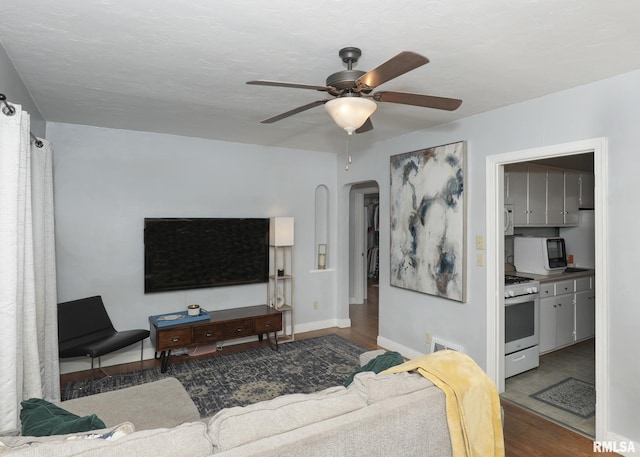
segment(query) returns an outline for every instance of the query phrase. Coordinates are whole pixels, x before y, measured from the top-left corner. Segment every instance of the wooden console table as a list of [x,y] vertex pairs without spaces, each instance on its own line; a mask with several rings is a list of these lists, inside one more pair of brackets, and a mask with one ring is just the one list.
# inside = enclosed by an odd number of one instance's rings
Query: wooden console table
[[156,357],[162,359],[161,370],[164,374],[167,370],[172,349],[181,348],[257,335],[261,342],[264,334],[274,333],[275,347],[273,344],[271,349],[278,350],[277,332],[282,330],[282,313],[266,305],[254,306],[210,312],[210,319],[158,328],[154,323],[150,321],[151,341],[154,341]]

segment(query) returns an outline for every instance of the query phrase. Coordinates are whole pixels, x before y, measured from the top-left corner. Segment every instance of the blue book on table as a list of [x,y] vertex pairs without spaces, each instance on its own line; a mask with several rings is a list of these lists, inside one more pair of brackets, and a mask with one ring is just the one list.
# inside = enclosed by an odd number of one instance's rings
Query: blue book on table
[[153,315],[149,317],[149,321],[158,328],[201,321],[210,319],[210,313],[200,308],[200,314],[196,316],[189,316],[187,310],[157,315]]

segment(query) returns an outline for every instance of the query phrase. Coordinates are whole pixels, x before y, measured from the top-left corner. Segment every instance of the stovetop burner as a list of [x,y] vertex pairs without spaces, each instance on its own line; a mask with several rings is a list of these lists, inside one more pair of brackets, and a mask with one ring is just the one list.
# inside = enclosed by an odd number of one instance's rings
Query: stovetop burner
[[532,281],[534,281],[534,279],[532,278],[520,276],[509,275],[505,275],[505,285],[509,285],[516,284],[524,283]]

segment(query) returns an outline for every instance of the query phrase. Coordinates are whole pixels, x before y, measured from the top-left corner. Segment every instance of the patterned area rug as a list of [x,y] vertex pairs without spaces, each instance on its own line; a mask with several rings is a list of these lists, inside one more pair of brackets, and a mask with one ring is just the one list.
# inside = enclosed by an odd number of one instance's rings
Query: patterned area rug
[[[350,373],[359,367],[359,355],[366,350],[336,335],[329,335],[282,344],[277,352],[267,346],[249,350],[171,364],[167,372],[163,373],[157,368],[111,376],[94,382],[93,393],[99,393],[154,381],[167,377],[175,377],[181,382],[197,406],[202,417],[209,417],[224,408],[245,405],[291,393],[310,393],[343,383]],[[62,400],[81,397],[90,394],[90,380],[66,383]]]
[[533,394],[529,396],[533,398],[583,418],[587,418],[592,417],[595,413],[596,394],[594,385],[571,377]]

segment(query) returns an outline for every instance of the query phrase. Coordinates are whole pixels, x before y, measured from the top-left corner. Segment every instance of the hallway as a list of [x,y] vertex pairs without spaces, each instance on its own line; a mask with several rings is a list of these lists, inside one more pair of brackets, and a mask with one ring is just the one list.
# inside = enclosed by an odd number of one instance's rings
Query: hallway
[[378,303],[379,289],[377,279],[373,280],[370,279],[367,283],[367,297],[362,304],[350,304],[349,309],[349,315],[351,322],[351,332],[361,336],[366,339],[371,340],[373,344],[376,344],[378,334],[379,316],[379,308]]

